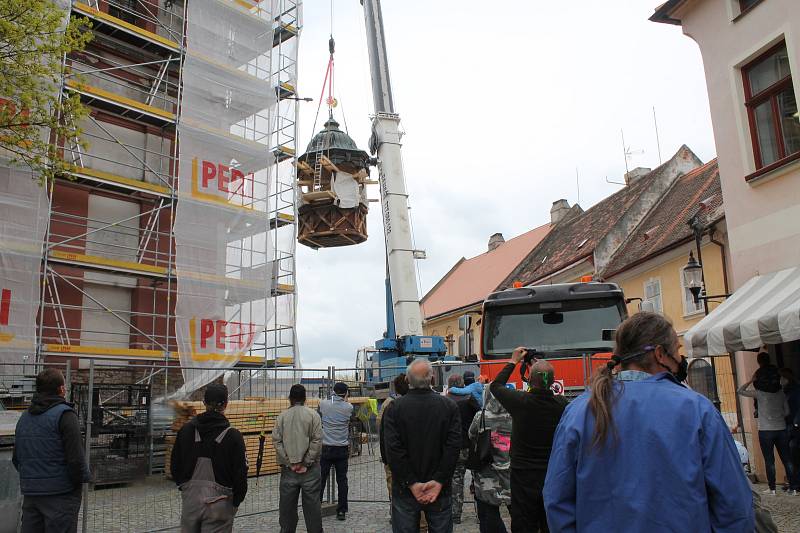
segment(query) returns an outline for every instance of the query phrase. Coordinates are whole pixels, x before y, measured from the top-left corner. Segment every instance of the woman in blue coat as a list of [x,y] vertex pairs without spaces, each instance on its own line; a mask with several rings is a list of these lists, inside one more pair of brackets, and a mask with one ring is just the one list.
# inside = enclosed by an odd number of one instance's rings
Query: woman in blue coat
[[[638,313],[625,321],[617,330],[615,354],[610,363],[593,377],[590,390],[572,402],[567,408],[556,431],[543,493],[549,527],[552,532],[754,532],[754,521],[751,493],[733,440],[721,415],[706,398],[680,385],[678,380],[685,378],[686,362],[679,354],[679,339],[667,319],[655,313]],[[618,365],[622,368],[614,377],[611,370]]]

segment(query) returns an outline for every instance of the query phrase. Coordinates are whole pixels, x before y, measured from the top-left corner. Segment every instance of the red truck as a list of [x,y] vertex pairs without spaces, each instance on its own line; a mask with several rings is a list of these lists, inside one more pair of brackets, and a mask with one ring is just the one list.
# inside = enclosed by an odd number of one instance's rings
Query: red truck
[[[593,282],[582,282],[514,288],[490,294],[483,303],[481,325],[480,359],[482,363],[482,374],[491,381],[497,375],[516,347],[523,346],[538,351],[537,357],[549,360],[555,368],[555,380],[563,383],[564,393],[569,397],[576,396],[585,388],[594,369],[608,361],[612,355],[614,331],[627,316],[626,302],[622,290],[615,283]],[[511,379],[519,389],[523,385],[517,369]]]

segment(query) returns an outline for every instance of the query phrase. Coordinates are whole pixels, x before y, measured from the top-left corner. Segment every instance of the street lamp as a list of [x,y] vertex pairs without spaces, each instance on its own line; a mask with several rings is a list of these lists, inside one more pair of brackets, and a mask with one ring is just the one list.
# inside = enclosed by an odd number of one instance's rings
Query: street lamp
[[703,288],[703,274],[702,265],[696,260],[692,251],[690,251],[689,259],[687,264],[683,269],[683,276],[684,286],[689,289],[693,296],[695,304],[699,303],[700,299],[700,295]]

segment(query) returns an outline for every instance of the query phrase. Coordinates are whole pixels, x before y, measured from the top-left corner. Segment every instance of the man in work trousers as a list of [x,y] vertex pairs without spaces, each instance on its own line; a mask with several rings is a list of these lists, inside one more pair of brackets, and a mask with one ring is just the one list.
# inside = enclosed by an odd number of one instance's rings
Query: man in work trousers
[[48,368],[39,373],[36,378],[36,392],[28,410],[24,412],[17,423],[12,461],[19,474],[21,491],[24,497],[23,506],[22,533],[44,532],[49,533],[76,532],[81,501],[82,484],[90,479],[89,469],[84,454],[78,418],[72,405],[65,401],[66,388],[64,377],[59,370]]
[[448,392],[447,397],[455,401],[458,407],[461,424],[461,450],[456,465],[452,482],[453,520],[454,524],[461,524],[464,496],[464,483],[470,442],[468,433],[470,425],[475,415],[481,408],[473,396],[469,394],[465,395],[451,394],[450,388],[465,388],[465,379],[460,374],[454,374],[448,377]]
[[297,383],[291,387],[289,395],[290,408],[281,413],[276,421],[272,436],[278,462],[281,466],[279,514],[280,533],[295,533],[298,520],[297,506],[299,497],[302,490],[302,505],[307,533],[322,533],[322,521],[319,494],[321,484],[319,460],[322,446],[322,427],[320,418],[317,412],[304,406],[306,395],[305,387]]
[[490,386],[491,392],[512,417],[511,458],[511,523],[512,533],[526,533],[538,531],[545,533],[549,531],[543,503],[542,491],[555,432],[566,405],[566,400],[560,396],[555,396],[550,388],[554,379],[554,370],[550,362],[534,360],[527,364],[529,392],[508,389],[506,385],[517,364],[522,361],[526,353],[525,348],[518,348],[512,353],[511,363],[507,363]]
[[348,481],[347,476],[349,456],[349,443],[350,423],[353,413],[353,405],[347,401],[349,388],[344,382],[338,382],[333,386],[334,393],[331,399],[320,401],[319,410],[322,422],[322,440],[320,500],[322,500],[331,467],[335,467],[338,499],[337,508],[337,520],[345,520],[348,509]]
[[232,427],[224,414],[228,404],[228,389],[224,384],[212,383],[207,386],[204,395],[205,412],[192,419],[179,430],[171,454],[171,475],[182,494],[181,533],[221,533],[233,531],[234,517],[247,492],[247,474],[248,468],[245,443],[240,432]]
[[451,484],[456,462],[461,448],[461,425],[457,406],[453,401],[432,391],[433,369],[427,360],[417,359],[409,365],[407,372],[410,390],[406,395],[393,401],[383,418],[384,432],[383,438],[389,465],[393,475],[392,496],[392,525],[394,533],[416,533],[419,529],[420,513],[424,513],[427,520],[429,533],[452,533],[453,527],[451,493]]

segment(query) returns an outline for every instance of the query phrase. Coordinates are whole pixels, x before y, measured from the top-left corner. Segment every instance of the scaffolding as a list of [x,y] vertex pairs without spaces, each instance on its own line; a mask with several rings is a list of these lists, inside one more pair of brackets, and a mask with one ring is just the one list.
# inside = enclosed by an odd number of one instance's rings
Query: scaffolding
[[[185,353],[199,351],[208,320],[214,322],[215,350],[198,356],[230,365],[233,356],[239,366],[292,366],[298,362],[295,329],[296,294],[295,273],[296,204],[295,177],[297,105],[297,44],[301,23],[301,2],[293,0],[83,0],[70,3],[71,15],[91,21],[94,38],[84,51],[65,56],[64,93],[78,94],[92,112],[80,125],[82,138],[60,140],[64,156],[71,164],[70,176],[56,179],[48,191],[50,220],[45,239],[36,360],[54,356],[78,356],[83,367],[87,358],[116,359],[133,365],[138,361],[184,362]],[[199,308],[206,304],[209,318],[201,320]]]

